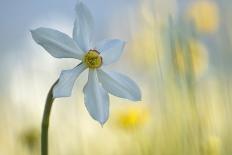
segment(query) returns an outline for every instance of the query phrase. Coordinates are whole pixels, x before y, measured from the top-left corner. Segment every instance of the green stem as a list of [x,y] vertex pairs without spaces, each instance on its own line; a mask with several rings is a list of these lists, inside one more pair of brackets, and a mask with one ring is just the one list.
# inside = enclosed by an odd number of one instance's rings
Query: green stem
[[47,96],[45,107],[43,115],[42,123],[41,130],[42,128],[41,139],[41,155],[48,155],[48,135],[49,121],[52,105],[55,99],[53,97],[53,92],[52,94],[54,86],[57,84],[58,80],[52,85],[52,86]]

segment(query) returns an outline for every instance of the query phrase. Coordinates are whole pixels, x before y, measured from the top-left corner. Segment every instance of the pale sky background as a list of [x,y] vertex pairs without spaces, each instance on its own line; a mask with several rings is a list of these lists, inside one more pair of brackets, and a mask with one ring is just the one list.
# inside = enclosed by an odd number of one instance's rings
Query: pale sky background
[[[9,89],[12,82],[12,78],[24,78],[24,72],[28,73],[37,71],[31,66],[35,60],[40,63],[44,61],[40,56],[45,57],[51,63],[58,67],[56,60],[51,57],[40,47],[33,42],[29,30],[39,27],[48,27],[60,30],[71,35],[73,23],[75,16],[75,10],[74,10],[77,0],[19,0],[1,0],[0,11],[0,76],[0,96],[4,97],[8,95],[10,91]],[[137,17],[138,9],[141,5],[142,0],[82,0],[91,10],[93,14],[95,22],[95,39],[100,40],[106,37],[111,38],[120,38],[127,41],[131,32],[138,22],[136,18]],[[168,0],[163,1],[153,0],[151,5],[154,6],[154,14],[161,14],[165,8],[168,10],[176,7],[175,3],[179,11],[180,14],[185,8],[189,2],[194,0]],[[226,0],[222,0],[217,2],[222,6],[222,4],[231,4]],[[214,52],[216,44],[212,44],[215,46],[209,46],[212,54],[217,52]],[[212,42],[206,39],[205,39],[209,44]],[[47,64],[44,63],[45,67],[40,67],[45,69]],[[224,5],[229,8],[232,5]],[[223,38],[221,31],[219,35]],[[214,63],[218,66],[215,59]],[[17,74],[22,71],[21,75]],[[38,80],[40,77],[35,76]],[[17,82],[13,85],[17,86]],[[39,57],[35,59],[36,55]],[[59,71],[63,69],[60,67]],[[214,57],[218,58],[218,56]]]

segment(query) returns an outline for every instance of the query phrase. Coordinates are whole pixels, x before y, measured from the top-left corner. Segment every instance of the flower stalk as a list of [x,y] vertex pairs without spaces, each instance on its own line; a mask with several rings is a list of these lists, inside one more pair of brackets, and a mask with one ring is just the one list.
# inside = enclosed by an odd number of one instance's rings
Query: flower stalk
[[52,86],[50,89],[48,94],[47,97],[44,111],[43,116],[41,130],[42,128],[41,139],[41,155],[48,155],[48,134],[49,122],[50,116],[52,105],[55,99],[53,97],[53,90],[54,86],[58,83],[58,79]]

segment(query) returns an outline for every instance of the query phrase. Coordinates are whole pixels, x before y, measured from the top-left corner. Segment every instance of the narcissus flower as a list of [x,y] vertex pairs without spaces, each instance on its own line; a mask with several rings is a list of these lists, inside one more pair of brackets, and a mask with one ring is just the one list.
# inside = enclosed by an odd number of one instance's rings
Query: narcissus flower
[[119,59],[125,46],[125,42],[117,39],[107,40],[102,41],[94,46],[91,39],[94,22],[91,14],[88,8],[82,3],[78,3],[76,7],[76,18],[73,31],[73,38],[59,31],[48,28],[40,28],[31,31],[33,39],[53,56],[57,58],[72,58],[81,60],[82,62],[72,69],[62,71],[57,84],[54,86],[53,93],[53,98],[67,97],[71,96],[72,90],[75,82],[78,77],[84,70],[89,69],[88,81],[83,90],[85,98],[85,104],[88,111],[92,118],[103,124],[107,121],[109,114],[109,93],[118,97],[124,98],[134,101],[141,100],[141,93],[139,88],[136,83],[126,76],[119,73],[103,70],[104,66],[114,63]]

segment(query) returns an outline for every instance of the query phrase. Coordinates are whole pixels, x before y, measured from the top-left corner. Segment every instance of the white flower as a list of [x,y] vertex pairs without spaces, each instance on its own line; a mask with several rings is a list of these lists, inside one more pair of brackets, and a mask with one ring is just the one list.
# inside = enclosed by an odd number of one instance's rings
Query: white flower
[[72,90],[76,79],[85,69],[89,68],[88,81],[83,90],[85,98],[85,104],[88,111],[92,118],[103,124],[107,121],[109,114],[109,92],[113,95],[135,101],[141,100],[141,95],[140,90],[136,83],[126,76],[119,73],[102,70],[104,66],[116,62],[120,57],[126,42],[117,39],[109,40],[105,40],[99,43],[95,46],[92,46],[91,37],[93,26],[93,18],[88,8],[81,2],[77,4],[76,9],[77,16],[74,24],[73,35],[73,39],[67,35],[59,31],[47,28],[40,28],[31,31],[33,39],[53,56],[57,58],[73,58],[81,60],[82,62],[74,68],[70,70],[66,70],[62,71],[58,81],[53,90],[53,98],[67,97],[71,96]]

